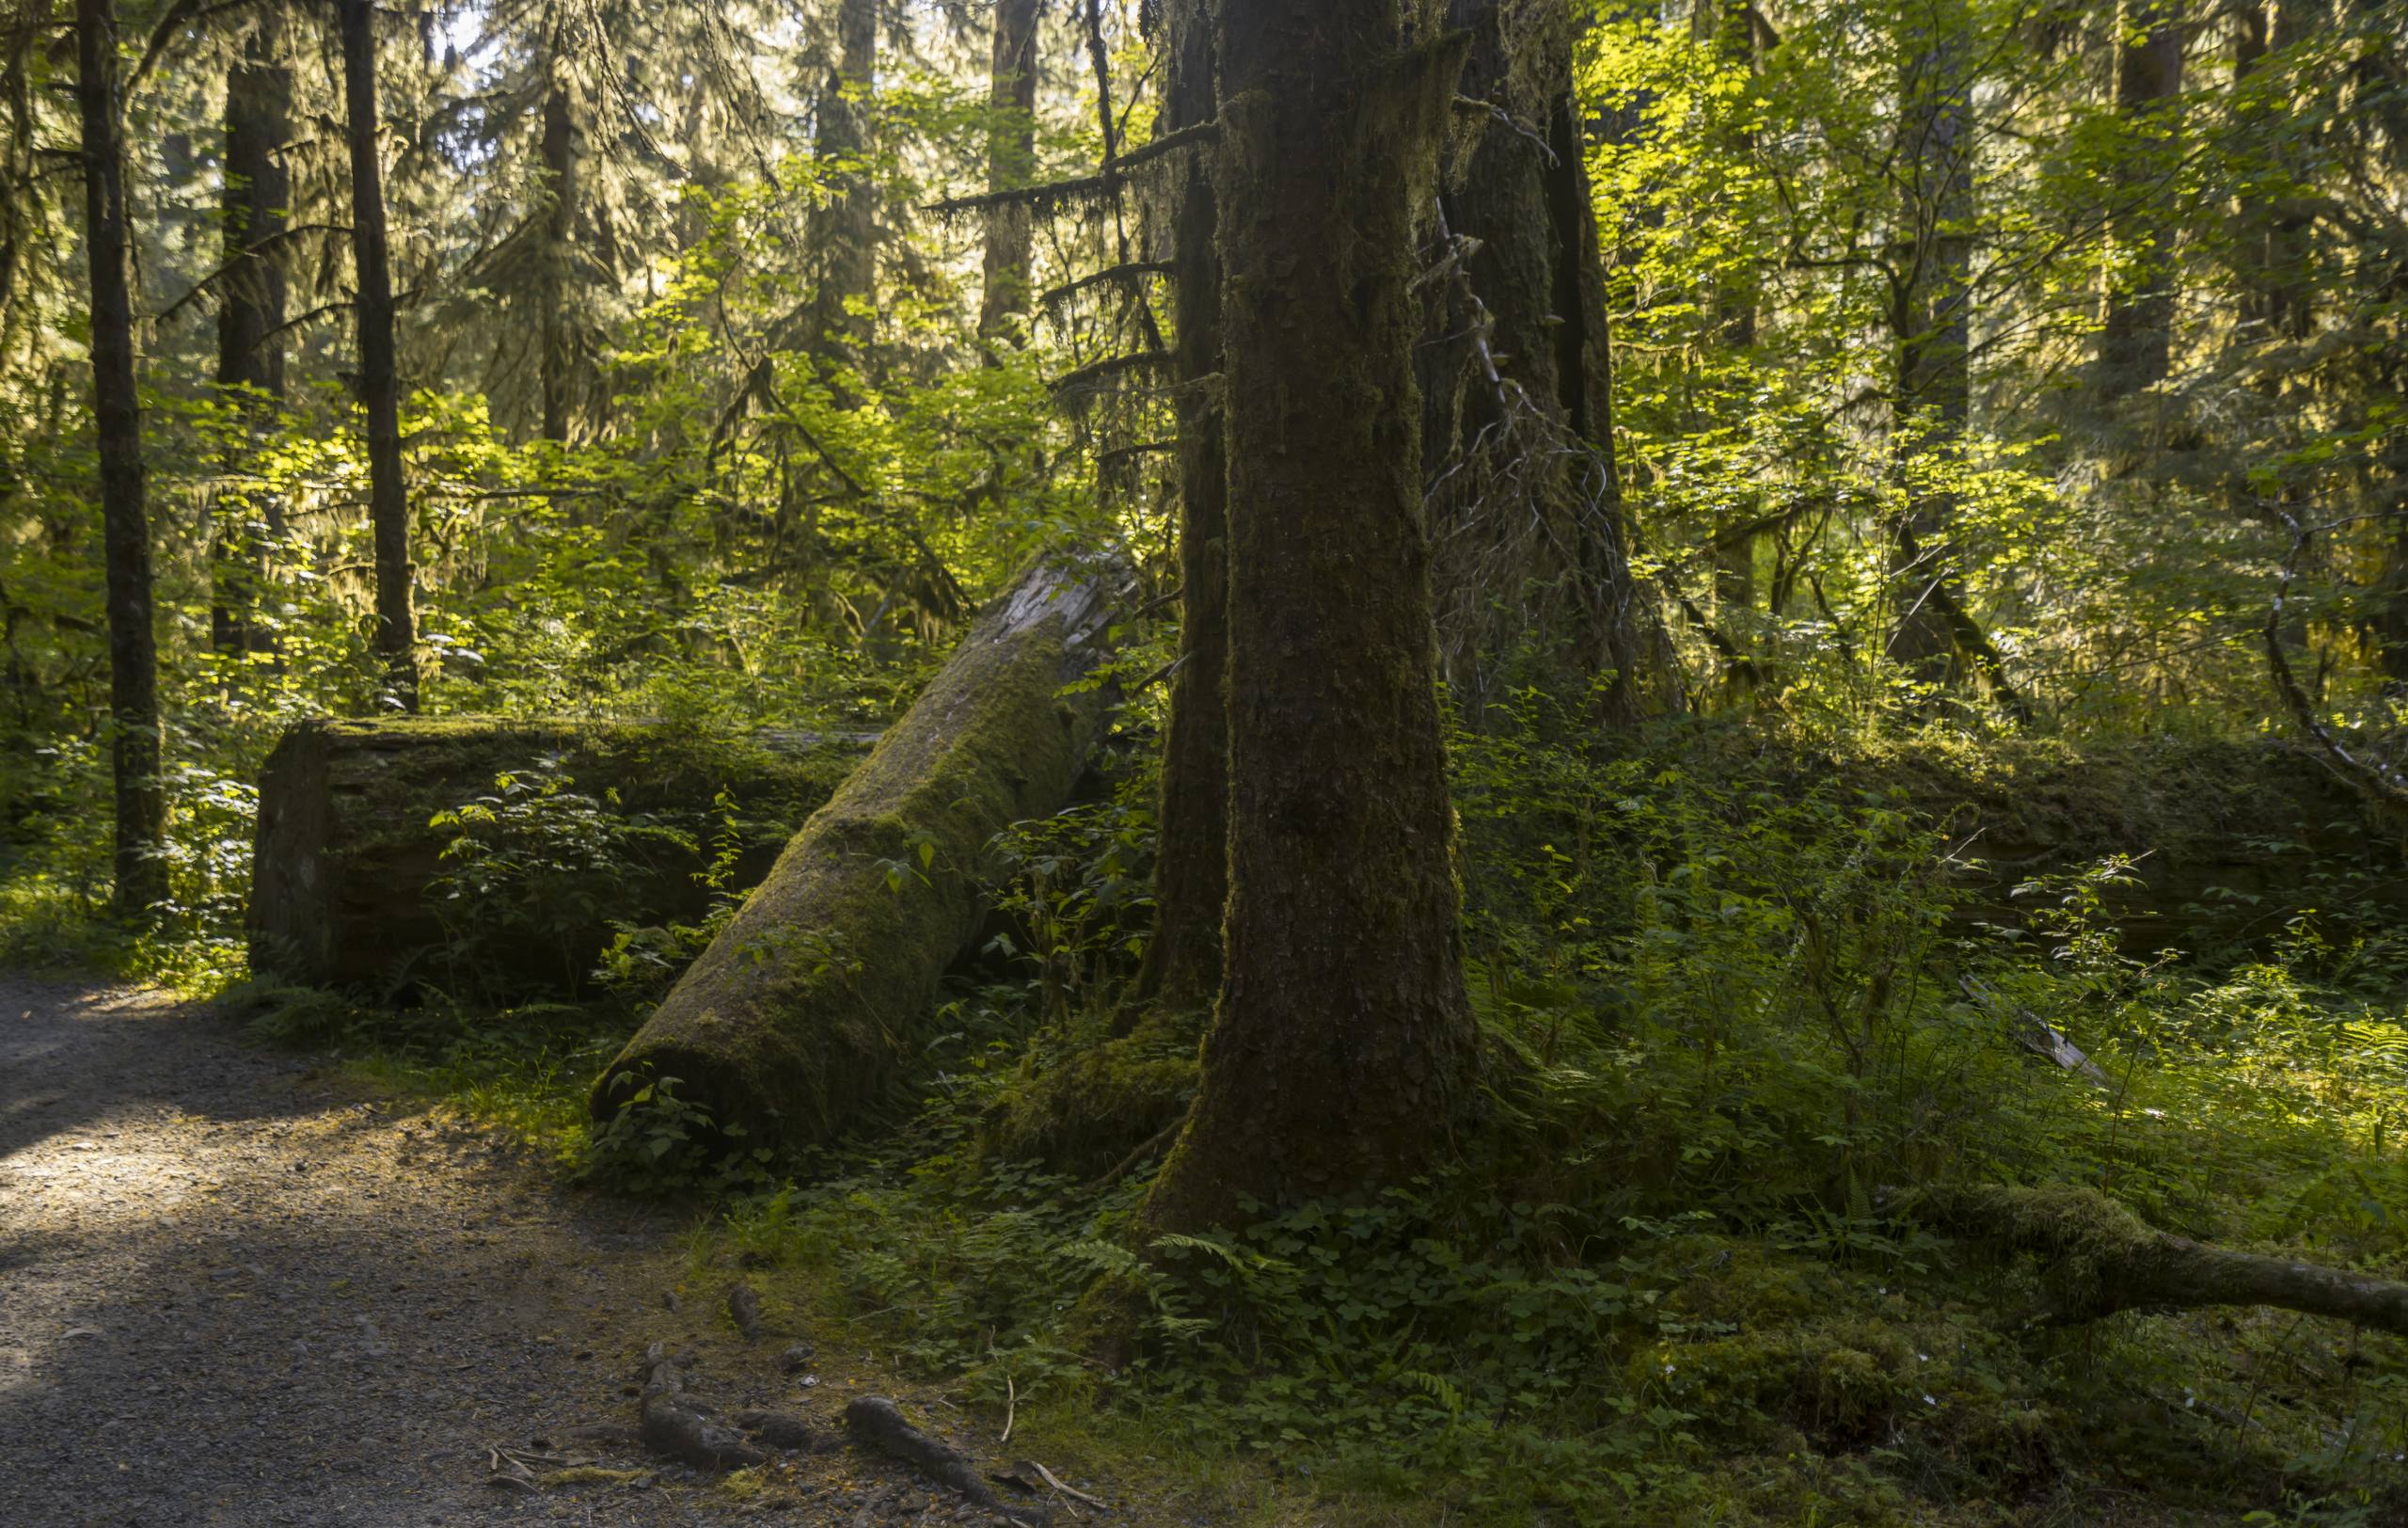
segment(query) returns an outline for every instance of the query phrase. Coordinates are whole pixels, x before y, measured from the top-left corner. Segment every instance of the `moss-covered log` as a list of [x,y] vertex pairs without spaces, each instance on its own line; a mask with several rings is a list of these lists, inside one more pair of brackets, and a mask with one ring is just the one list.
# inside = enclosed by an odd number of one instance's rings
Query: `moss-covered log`
[[1920,1190],[1899,1207],[1907,1213],[1950,1232],[2042,1259],[2052,1321],[2085,1322],[2124,1311],[2262,1305],[2346,1321],[2408,1336],[2408,1284],[2301,1261],[2225,1249],[2152,1229],[2116,1202],[2092,1190],[2072,1187],[2027,1188],[1984,1186]]
[[798,1145],[826,1140],[874,1106],[924,1037],[938,978],[977,932],[993,836],[1011,822],[1053,813],[1066,802],[1109,709],[1105,688],[1084,684],[1104,653],[1124,575],[1117,565],[1084,565],[1041,563],[987,613],[918,701],[784,852],[769,875],[594,1088],[594,1114],[608,1121],[650,1079],[676,1078],[678,1098],[706,1107],[720,1127],[741,1126],[754,1142]]
[[[676,845],[673,831],[705,841],[724,828],[712,804],[722,789],[733,802],[739,855],[732,880],[740,886],[758,881],[794,829],[826,800],[868,747],[867,735],[712,737],[670,724],[641,722],[466,720],[306,723],[293,728],[273,753],[261,776],[248,935],[253,970],[295,983],[394,989],[419,974],[448,986],[468,979],[481,993],[523,995],[574,991],[588,977],[616,921],[643,926],[692,920],[705,910],[709,891],[695,879],[711,851]],[[471,938],[461,918],[477,915],[435,894],[455,830],[430,825],[434,816],[491,796],[501,774],[545,775],[599,802],[616,795],[611,820],[673,831],[616,833],[588,876],[568,867],[545,875],[545,906],[524,909],[544,927],[544,938]]]

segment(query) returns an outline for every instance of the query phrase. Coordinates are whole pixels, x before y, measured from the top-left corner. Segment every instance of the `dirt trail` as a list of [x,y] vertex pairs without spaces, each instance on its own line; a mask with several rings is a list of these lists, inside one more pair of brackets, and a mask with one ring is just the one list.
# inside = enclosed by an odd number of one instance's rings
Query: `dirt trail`
[[306,1061],[244,1048],[222,1021],[148,995],[0,978],[0,1520],[16,1528],[308,1525],[349,1528],[531,1522],[700,1525],[741,1521],[988,1521],[901,1470],[843,1450],[783,1456],[772,1491],[747,1503],[675,1465],[641,1483],[505,1490],[490,1483],[488,1448],[547,1440],[553,1452],[620,1468],[649,1465],[632,1440],[574,1440],[574,1427],[632,1423],[631,1357],[656,1338],[691,1350],[697,1385],[727,1406],[785,1406],[832,1429],[848,1383],[803,1389],[770,1359],[793,1335],[745,1345],[700,1297],[672,1316],[662,1299],[679,1277],[678,1221],[638,1207],[559,1192],[537,1170],[474,1132],[408,1105],[367,1100]]

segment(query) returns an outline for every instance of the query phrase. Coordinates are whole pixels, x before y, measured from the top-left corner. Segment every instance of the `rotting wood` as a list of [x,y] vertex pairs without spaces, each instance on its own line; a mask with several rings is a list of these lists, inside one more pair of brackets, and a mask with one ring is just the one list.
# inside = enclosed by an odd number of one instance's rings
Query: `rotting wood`
[[1118,558],[1054,558],[1036,564],[976,626],[915,704],[789,846],[768,878],[595,1084],[591,1104],[596,1120],[610,1121],[653,1080],[677,1078],[677,1099],[705,1108],[719,1128],[741,1127],[751,1144],[800,1146],[828,1140],[872,1111],[927,1034],[934,987],[947,964],[976,936],[994,836],[1012,822],[1053,814],[1066,802],[1110,710],[1110,688],[1088,681],[1107,652],[1131,576]]
[[2126,1311],[2260,1305],[2340,1320],[2408,1336],[2408,1284],[2316,1264],[2214,1247],[2148,1227],[2122,1204],[2095,1190],[2070,1186],[2039,1187],[1925,1187],[1901,1198],[1898,1211],[1957,1235],[2041,1258],[2052,1324],[2080,1324]]
[[[494,794],[498,775],[548,769],[597,799],[615,790],[622,813],[677,821],[706,836],[726,826],[712,820],[714,798],[724,789],[733,807],[739,852],[732,883],[739,890],[765,875],[786,838],[834,789],[868,749],[873,735],[763,731],[745,738],[710,738],[657,722],[459,720],[305,723],[288,731],[262,770],[247,929],[252,970],[294,984],[387,989],[407,982],[413,970],[449,980],[453,930],[431,889],[445,871],[444,848],[455,834],[430,825],[434,815]],[[642,926],[693,920],[705,910],[709,892],[694,879],[705,855],[671,852],[656,843],[639,863],[595,874],[591,917],[562,922],[559,905],[544,911],[561,936],[545,947],[483,945],[472,951],[479,985],[516,995],[573,993],[589,974],[614,920]]]

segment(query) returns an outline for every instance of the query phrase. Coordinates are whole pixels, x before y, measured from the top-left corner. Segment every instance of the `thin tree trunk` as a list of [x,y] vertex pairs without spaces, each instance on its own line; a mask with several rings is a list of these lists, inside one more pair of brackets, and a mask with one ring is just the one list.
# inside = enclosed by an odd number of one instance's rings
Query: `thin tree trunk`
[[168,895],[151,568],[134,342],[116,14],[113,0],[77,0],[75,17],[90,291],[91,348],[103,521],[111,681],[111,750],[115,804],[115,902],[120,915],[139,917]]
[[564,445],[570,439],[577,388],[578,360],[569,318],[575,253],[573,246],[578,197],[575,104],[562,31],[556,27],[547,45],[547,74],[540,149],[545,184],[544,242],[540,272],[540,378],[543,438]]
[[[227,78],[225,178],[222,199],[225,278],[218,317],[217,387],[252,444],[271,426],[285,396],[285,347],[279,333],[285,321],[287,287],[283,252],[274,245],[286,228],[292,181],[280,156],[291,136],[292,73],[283,57],[282,12],[271,5],[262,7],[241,56],[230,66]],[[260,533],[272,542],[281,534],[279,507],[272,495],[222,490],[214,506],[211,555],[213,581],[212,636],[214,649],[229,660],[275,649],[273,636],[257,622],[265,562]]]
[[[817,154],[831,164],[834,197],[815,220],[815,237],[824,258],[814,314],[814,340],[821,358],[828,363],[862,369],[873,330],[869,320],[856,310],[876,296],[876,184],[864,163],[874,150],[870,96],[877,68],[877,0],[842,0],[838,14],[839,63],[826,80],[818,105]],[[841,400],[851,397],[851,387],[842,384],[833,389]]]
[[[1228,894],[1228,490],[1222,401],[1206,379],[1221,370],[1223,346],[1217,203],[1208,164],[1191,153],[1180,167],[1171,231],[1177,323],[1173,366],[1179,410],[1180,561],[1183,590],[1179,666],[1174,676],[1164,751],[1154,932],[1138,983],[1139,999],[1178,1014],[1207,1010],[1220,988],[1222,926]],[[1169,134],[1217,117],[1212,0],[1190,0],[1167,17],[1167,80],[1162,131]]]
[[1463,54],[1459,40],[1408,51],[1394,0],[1224,0],[1221,34],[1225,92],[1218,156],[1229,509],[1230,883],[1224,983],[1193,1112],[1144,1212],[1156,1229],[1236,1224],[1243,1197],[1275,1206],[1408,1178],[1444,1153],[1473,1105],[1477,1038],[1465,991],[1418,477],[1419,410],[1412,375],[1415,213],[1427,206]]
[[1892,321],[1897,351],[1896,448],[1907,486],[1907,508],[1893,525],[1892,573],[1899,609],[1888,646],[1889,656],[1923,683],[1944,686],[1977,673],[2020,720],[2029,711],[2005,674],[2001,655],[1967,608],[1951,543],[1956,496],[1941,483],[1961,456],[1971,415],[1972,263],[1974,183],[1972,102],[1974,82],[1967,56],[1970,19],[1958,5],[1941,3],[1930,10],[1932,31],[1913,56],[1902,86],[1904,150],[1915,161],[1904,193],[1907,254],[1894,284]]
[[[997,116],[989,132],[989,191],[1001,192],[1032,183],[1036,168],[1035,139],[1037,96],[1039,78],[1038,43],[1040,0],[997,0],[991,45],[990,107]],[[994,206],[986,213],[980,336],[990,340],[1004,332],[1012,319],[1024,316],[1030,308],[1033,253],[1033,215],[1025,203]]]
[[[2120,194],[2128,203],[2113,233],[2127,271],[2108,280],[2099,355],[2102,395],[2111,401],[2141,391],[2164,379],[2170,369],[2177,274],[2168,248],[2174,232],[2157,198],[2131,172],[2129,157]],[[2118,18],[2115,106],[2129,135],[2152,135],[2179,96],[2182,81],[2184,26],[2180,0],[2126,0]]]
[[375,586],[374,645],[392,698],[404,711],[416,712],[419,699],[414,643],[407,500],[401,448],[395,306],[391,289],[379,143],[373,0],[341,0],[341,24],[353,195],[353,241],[356,267],[361,401],[366,410]]
[[[1718,617],[1729,631],[1728,612],[1752,610],[1757,595],[1756,560],[1759,533],[1747,528],[1761,518],[1762,500],[1751,494],[1717,518],[1712,540]],[[1699,5],[1700,13],[1711,29],[1704,40],[1719,68],[1753,75],[1759,67],[1752,0],[1715,0]],[[1757,339],[1756,283],[1752,272],[1739,279],[1726,272],[1718,279],[1712,294],[1719,339],[1723,349],[1742,354],[1754,348]],[[1754,133],[1742,129],[1725,135],[1725,151],[1751,157],[1757,149]]]

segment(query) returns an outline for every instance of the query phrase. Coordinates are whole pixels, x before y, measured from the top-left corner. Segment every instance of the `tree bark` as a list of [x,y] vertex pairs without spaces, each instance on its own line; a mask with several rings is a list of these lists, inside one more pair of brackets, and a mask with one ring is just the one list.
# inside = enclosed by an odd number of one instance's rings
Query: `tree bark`
[[556,25],[546,46],[547,85],[544,97],[540,151],[547,204],[543,215],[544,246],[539,276],[540,379],[543,438],[564,445],[571,438],[579,368],[570,312],[576,256],[574,247],[578,192],[575,103],[562,29]]
[[361,401],[366,414],[375,588],[375,628],[373,644],[393,705],[413,714],[420,705],[412,602],[408,505],[401,446],[395,302],[392,294],[380,155],[380,132],[376,88],[377,56],[373,0],[341,0],[340,10],[352,190]]
[[[216,380],[223,400],[251,446],[272,426],[285,395],[285,347],[280,333],[285,318],[287,287],[283,251],[276,246],[287,225],[292,180],[280,157],[291,136],[292,72],[283,58],[283,14],[273,5],[261,8],[241,55],[228,69],[225,109],[224,263],[229,273],[221,285]],[[271,543],[281,533],[279,505],[271,494],[225,489],[212,510],[212,647],[229,660],[275,650],[273,635],[258,622],[264,571],[263,532]]]
[[1013,821],[1052,814],[1065,803],[1107,715],[1110,696],[1099,687],[1065,693],[1104,657],[1125,574],[1118,565],[1038,564],[984,616],[916,703],[787,848],[773,871],[595,1084],[591,1102],[596,1120],[610,1121],[647,1081],[676,1077],[678,1098],[705,1106],[720,1128],[743,1128],[750,1143],[800,1146],[828,1141],[886,1101],[884,1092],[929,1034],[931,998],[943,969],[977,934],[991,837]]
[[[1222,920],[1228,897],[1228,474],[1221,400],[1209,379],[1221,370],[1223,343],[1217,204],[1208,164],[1191,153],[1178,171],[1171,231],[1176,325],[1172,369],[1179,414],[1180,553],[1182,617],[1164,740],[1155,879],[1156,926],[1137,984],[1138,1000],[1175,1013],[1209,1010],[1221,985]],[[1166,33],[1167,81],[1162,127],[1165,134],[1213,120],[1218,114],[1212,0],[1196,0],[1172,8]]]
[[695,877],[707,859],[652,837],[634,844],[640,863],[595,869],[580,891],[563,891],[550,907],[529,910],[556,926],[547,943],[476,941],[476,970],[453,969],[446,953],[458,939],[457,914],[429,891],[448,868],[442,852],[456,833],[429,826],[435,815],[494,796],[498,776],[545,771],[597,800],[614,792],[625,820],[653,820],[712,839],[715,796],[726,791],[742,834],[732,889],[755,884],[785,840],[857,764],[870,739],[764,733],[749,738],[711,738],[648,722],[447,720],[304,723],[286,733],[262,770],[247,930],[252,970],[306,986],[389,988],[422,971],[455,990],[466,983],[518,995],[569,995],[584,985],[616,921],[641,926],[694,920],[706,909],[708,894]]
[[1895,447],[1907,483],[1907,508],[1893,525],[1892,573],[1899,609],[1887,647],[1890,658],[1923,684],[1943,687],[1977,675],[2020,721],[2030,712],[2005,672],[2003,658],[1967,606],[1951,539],[1956,495],[1933,482],[1957,465],[1970,422],[1974,176],[1973,73],[1969,55],[1971,17],[1958,6],[1941,5],[1931,11],[1931,32],[1911,56],[1902,88],[1902,148],[1915,165],[1904,185],[1902,268],[1893,274],[1893,329],[1897,350]]
[[161,721],[158,701],[151,563],[134,340],[117,23],[113,0],[76,0],[75,22],[90,294],[91,344],[110,656],[115,902],[120,915],[140,916],[167,899]]
[[1225,88],[1218,154],[1229,513],[1230,883],[1224,982],[1194,1111],[1143,1212],[1150,1228],[1189,1229],[1237,1224],[1243,1198],[1275,1207],[1408,1178],[1439,1155],[1472,1107],[1478,1041],[1463,984],[1450,809],[1435,692],[1436,664],[1418,487],[1420,415],[1411,367],[1415,215],[1427,207],[1464,55],[1460,38],[1408,49],[1393,0],[1224,0],[1220,38]]
[[1627,537],[1613,456],[1610,346],[1604,276],[1573,76],[1574,27],[1568,12],[1488,0],[1452,0],[1448,24],[1471,39],[1462,94],[1493,109],[1460,173],[1440,189],[1440,209],[1462,259],[1462,279],[1442,286],[1416,357],[1423,391],[1423,471],[1433,484],[1433,533],[1444,538],[1438,567],[1442,650],[1450,677],[1467,705],[1478,705],[1477,650],[1497,637],[1483,626],[1500,596],[1532,583],[1558,583],[1576,597],[1572,639],[1585,666],[1614,676],[1607,695],[1611,721],[1634,714],[1640,645],[1625,576]]
[[[822,254],[822,272],[814,308],[814,341],[821,360],[858,373],[865,366],[873,325],[854,309],[874,299],[876,279],[877,189],[866,161],[874,151],[872,94],[878,59],[878,0],[841,0],[837,14],[839,59],[825,83],[818,104],[817,155],[827,165],[832,197],[815,220],[814,235]],[[840,400],[851,400],[855,390],[848,380],[832,388]]]
[[[2110,402],[2142,391],[2164,379],[2170,369],[2177,274],[2168,247],[2174,235],[2159,198],[2146,186],[2147,175],[2132,175],[2128,152],[2123,184],[2116,191],[2127,204],[2112,234],[2127,270],[2109,278],[2099,352],[2101,393]],[[2184,27],[2180,0],[2126,0],[2118,16],[2115,104],[2128,135],[2137,140],[2154,136],[2180,94],[2182,83]]]
[[[993,194],[1027,185],[1034,181],[1036,109],[1039,72],[1038,42],[1040,0],[997,0],[990,53],[990,107],[996,117],[989,131],[989,191]],[[999,203],[986,211],[980,336],[990,340],[1002,334],[1012,321],[1029,313],[1032,292],[1034,215],[1025,203]]]
[[1900,1203],[1901,1211],[1963,1235],[2045,1259],[2052,1321],[2084,1323],[2121,1312],[2262,1304],[2408,1335],[2408,1285],[2307,1263],[2228,1250],[2153,1230],[2115,1201],[2089,1189],[1976,1187],[1923,1189]]

